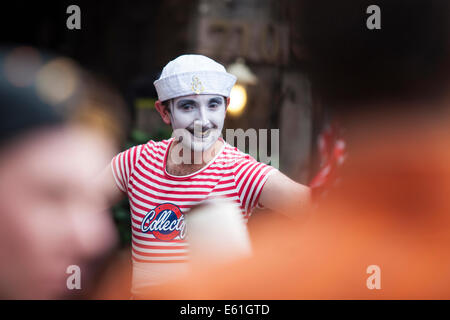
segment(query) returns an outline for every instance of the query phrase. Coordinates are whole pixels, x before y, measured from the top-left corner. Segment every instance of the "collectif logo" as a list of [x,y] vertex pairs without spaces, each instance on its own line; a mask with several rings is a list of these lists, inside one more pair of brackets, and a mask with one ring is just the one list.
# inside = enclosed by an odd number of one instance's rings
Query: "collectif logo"
[[145,233],[150,232],[158,239],[164,241],[169,241],[174,239],[175,237],[180,236],[181,240],[185,238],[186,227],[184,217],[180,209],[175,205],[171,203],[165,203],[159,205],[147,213],[143,219],[141,225],[141,230]]

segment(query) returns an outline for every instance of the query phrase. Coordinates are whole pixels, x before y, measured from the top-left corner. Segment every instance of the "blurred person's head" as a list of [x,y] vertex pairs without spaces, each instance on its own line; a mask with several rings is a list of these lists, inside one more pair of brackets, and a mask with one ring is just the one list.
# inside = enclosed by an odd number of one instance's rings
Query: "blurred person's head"
[[181,141],[184,146],[196,152],[208,150],[217,140],[221,134],[223,127],[231,89],[236,81],[236,77],[226,72],[224,67],[210,58],[200,55],[182,55],[168,63],[164,68],[159,79],[154,82],[158,95],[156,107],[164,122],[171,125],[175,135],[182,137]]
[[115,245],[116,237],[112,222],[100,198],[91,189],[92,181],[109,161],[114,149],[106,129],[114,125],[105,125],[108,121],[98,119],[98,101],[92,93],[82,92],[86,89],[82,71],[68,59],[50,57],[28,47],[16,49],[2,49],[0,57],[0,98],[1,102],[0,133],[0,297],[5,298],[56,298],[67,297],[76,292],[67,290],[66,280],[71,275],[66,273],[68,266],[75,265],[80,266],[82,289],[86,287],[93,272],[92,263],[103,256]]

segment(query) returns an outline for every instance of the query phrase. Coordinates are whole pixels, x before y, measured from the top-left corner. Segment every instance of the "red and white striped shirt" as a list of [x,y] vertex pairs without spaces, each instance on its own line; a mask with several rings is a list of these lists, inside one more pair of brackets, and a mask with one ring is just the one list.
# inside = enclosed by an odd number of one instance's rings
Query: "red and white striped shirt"
[[258,200],[262,189],[269,175],[277,170],[274,167],[258,162],[253,158],[228,144],[222,138],[223,146],[220,152],[205,166],[200,170],[186,176],[172,176],[165,170],[166,166],[167,152],[174,138],[161,141],[150,141],[145,144],[133,147],[115,156],[111,164],[114,177],[119,188],[127,194],[131,208],[132,250],[133,264],[150,263],[175,263],[185,262],[187,258],[187,245],[183,239],[184,233],[184,215],[194,206],[208,199],[216,197],[222,197],[232,201],[239,206],[246,222],[250,216],[252,211],[258,204]]

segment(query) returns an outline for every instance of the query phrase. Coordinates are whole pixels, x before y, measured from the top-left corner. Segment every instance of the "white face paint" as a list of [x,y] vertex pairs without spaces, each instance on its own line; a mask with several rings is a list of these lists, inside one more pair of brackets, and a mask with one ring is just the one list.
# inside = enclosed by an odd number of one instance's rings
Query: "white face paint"
[[226,108],[225,97],[218,95],[212,95],[207,94],[203,95],[194,95],[179,97],[170,101],[171,121],[172,127],[174,131],[174,135],[178,137],[182,135],[182,144],[196,152],[205,151],[212,147],[220,136],[224,123]]

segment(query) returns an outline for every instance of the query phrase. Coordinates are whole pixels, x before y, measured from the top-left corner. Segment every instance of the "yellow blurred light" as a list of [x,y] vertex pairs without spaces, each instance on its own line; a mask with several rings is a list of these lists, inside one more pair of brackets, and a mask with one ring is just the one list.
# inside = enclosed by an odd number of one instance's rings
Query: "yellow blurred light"
[[227,110],[230,114],[235,116],[240,115],[243,111],[245,107],[247,100],[247,93],[245,87],[241,85],[236,84],[233,87],[230,94],[230,103],[227,109]]

